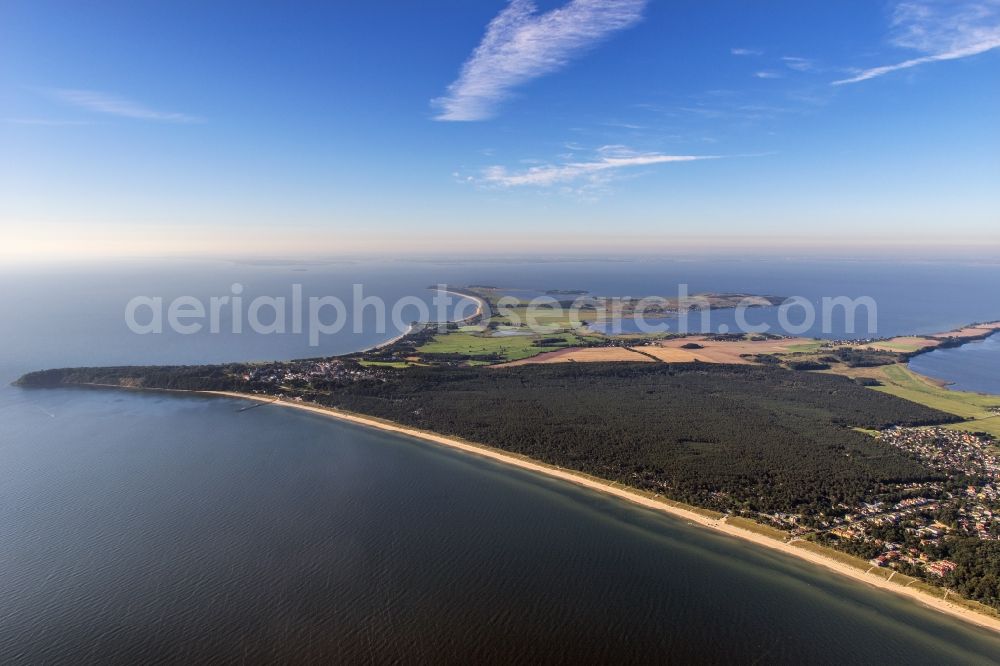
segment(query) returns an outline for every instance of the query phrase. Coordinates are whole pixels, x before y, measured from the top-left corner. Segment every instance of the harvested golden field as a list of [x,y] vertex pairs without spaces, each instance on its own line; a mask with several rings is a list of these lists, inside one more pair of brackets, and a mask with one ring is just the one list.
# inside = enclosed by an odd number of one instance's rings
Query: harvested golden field
[[[786,354],[794,352],[796,348],[815,341],[806,338],[754,341],[723,341],[709,340],[704,336],[688,337],[661,341],[653,344],[635,347],[635,351],[622,347],[569,348],[542,354],[504,364],[508,366],[536,363],[622,361],[652,362],[652,357],[664,362],[675,363],[706,362],[711,363],[746,364],[753,363],[742,355],[767,354]],[[685,349],[684,344],[699,344],[701,349]]]
[[991,331],[995,331],[1000,330],[1000,322],[993,322],[993,323],[970,326],[964,328],[949,332],[934,335],[935,338],[947,338],[952,337],[961,338],[968,337],[972,338],[985,335]]
[[[805,338],[795,338],[755,341],[746,340],[738,341],[723,341],[709,340],[702,336],[692,336],[684,338],[665,340],[652,345],[642,347],[641,351],[648,353],[666,362],[689,362],[698,361],[710,363],[725,363],[744,364],[751,363],[742,355],[769,354],[786,354],[796,351],[795,347],[804,345],[815,341]],[[685,349],[684,345],[699,344],[702,349]]]
[[911,352],[926,348],[939,346],[940,341],[936,339],[916,336],[901,336],[873,343],[865,346],[868,348],[880,351],[899,352]]

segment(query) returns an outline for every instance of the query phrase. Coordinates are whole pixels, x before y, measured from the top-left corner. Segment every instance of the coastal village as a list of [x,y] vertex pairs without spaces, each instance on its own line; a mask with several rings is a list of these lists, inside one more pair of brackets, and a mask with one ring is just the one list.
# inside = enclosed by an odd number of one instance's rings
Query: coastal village
[[911,428],[894,427],[877,433],[878,440],[903,451],[942,473],[942,479],[882,489],[856,505],[839,504],[836,508],[842,513],[810,520],[808,525],[799,515],[775,514],[758,516],[800,538],[813,537],[857,555],[867,555],[871,565],[890,568],[914,576],[943,578],[956,568],[956,563],[940,556],[947,538],[963,537],[997,541],[1000,537],[1000,460],[996,440],[989,436],[937,427]]
[[249,384],[254,392],[279,395],[284,391],[310,387],[319,382],[349,381],[364,378],[376,377],[379,373],[377,368],[372,369],[356,364],[349,364],[339,359],[331,358],[314,360],[283,362],[275,362],[253,366],[242,373],[241,379]]

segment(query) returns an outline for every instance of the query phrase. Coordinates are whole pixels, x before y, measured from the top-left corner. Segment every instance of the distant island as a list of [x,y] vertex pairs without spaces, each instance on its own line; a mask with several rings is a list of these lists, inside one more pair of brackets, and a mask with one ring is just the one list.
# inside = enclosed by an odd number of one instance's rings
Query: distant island
[[[686,298],[668,297],[621,298],[586,296],[572,300],[537,303],[511,296],[499,286],[450,287],[448,291],[472,300],[478,305],[475,313],[458,322],[452,322],[443,334],[436,322],[414,325],[409,334],[362,355],[354,355],[362,364],[395,367],[438,365],[469,367],[519,361],[538,356],[540,360],[547,360],[546,352],[573,352],[582,350],[586,360],[631,360],[628,348],[654,341],[677,338],[679,334],[610,334],[599,330],[601,322],[632,319],[641,305],[643,318],[652,320],[670,318],[700,308],[715,310],[733,309],[738,306],[759,307],[775,306],[784,301],[784,297],[747,294],[695,294]],[[569,315],[570,306],[575,307],[576,319]],[[770,340],[779,336],[765,336]]]
[[[993,517],[1000,511],[1000,455],[997,448],[999,398],[949,391],[909,371],[904,362],[914,354],[996,333],[1000,323],[978,324],[945,334],[861,341],[830,341],[762,335],[606,335],[555,317],[542,332],[511,326],[492,286],[450,290],[477,301],[476,313],[441,330],[426,323],[378,348],[345,356],[283,362],[61,369],[28,373],[17,382],[26,387],[81,385],[213,392],[310,409],[466,449],[597,488],[809,560],[1000,630],[1000,526]],[[728,294],[698,296],[721,308],[751,297],[772,305],[775,298]]]

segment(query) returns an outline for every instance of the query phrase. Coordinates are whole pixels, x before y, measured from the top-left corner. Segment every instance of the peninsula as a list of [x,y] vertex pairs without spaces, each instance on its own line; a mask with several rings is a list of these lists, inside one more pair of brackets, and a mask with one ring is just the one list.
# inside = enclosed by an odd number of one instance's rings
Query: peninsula
[[[578,330],[496,336],[505,325],[494,300],[480,291],[454,290],[477,301],[476,313],[442,331],[422,324],[384,346],[347,356],[272,363],[60,369],[31,373],[18,380],[25,387],[84,385],[216,393],[310,410],[451,446],[600,490],[802,558],[1000,631],[1000,530],[993,516],[999,512],[1000,464],[995,438],[983,426],[998,407],[985,396],[945,400],[948,390],[923,381],[904,367],[907,356],[920,350],[891,349],[901,341],[826,341],[774,336],[609,336]],[[929,347],[993,333],[1000,325],[986,324],[926,338]],[[512,353],[509,339],[528,339]]]

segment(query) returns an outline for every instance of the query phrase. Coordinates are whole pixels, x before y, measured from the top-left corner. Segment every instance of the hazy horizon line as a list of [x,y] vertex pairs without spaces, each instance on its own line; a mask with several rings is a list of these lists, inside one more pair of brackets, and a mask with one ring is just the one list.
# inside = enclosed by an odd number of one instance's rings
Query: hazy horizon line
[[376,249],[366,248],[300,251],[265,250],[223,251],[156,251],[149,249],[116,252],[12,253],[0,251],[0,259],[8,267],[29,265],[119,263],[150,261],[174,262],[181,261],[214,261],[276,265],[378,262],[464,262],[477,263],[530,261],[577,261],[614,263],[627,261],[720,259],[737,260],[806,261],[812,259],[851,261],[917,262],[954,261],[982,264],[1000,264],[1000,240],[989,243],[957,243],[943,246],[940,242],[855,243],[848,245],[794,243],[749,246],[738,241],[725,245],[715,243],[664,246],[568,248],[546,246],[512,249],[488,248],[440,248]]

